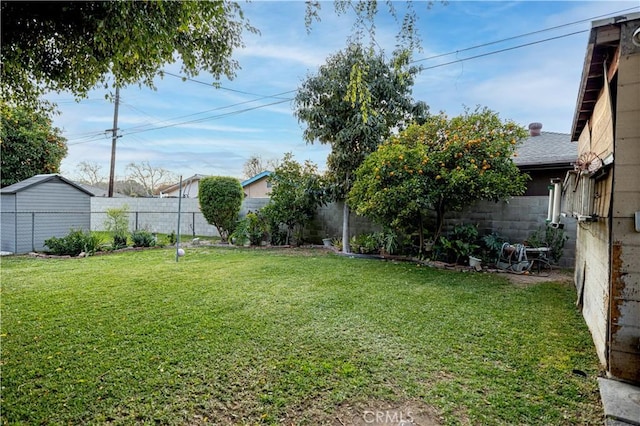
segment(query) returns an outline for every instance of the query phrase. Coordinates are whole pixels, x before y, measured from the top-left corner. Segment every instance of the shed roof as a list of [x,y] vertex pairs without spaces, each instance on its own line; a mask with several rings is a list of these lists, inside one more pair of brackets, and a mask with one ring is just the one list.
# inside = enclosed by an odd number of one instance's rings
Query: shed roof
[[58,174],[40,174],[0,189],[0,193],[5,194],[15,194],[37,185],[55,180],[63,182],[91,196],[94,196],[94,194],[71,180],[69,180]]
[[244,189],[244,187],[253,183],[263,178],[270,176],[273,173],[270,171],[264,171],[260,173],[242,182],[241,181],[241,185]]
[[624,15],[605,19],[593,22],[586,51],[584,66],[578,93],[578,97],[571,132],[571,140],[577,141],[588,120],[591,116],[600,92],[604,86],[605,72],[605,63],[613,61],[616,56],[621,36],[621,23],[640,19],[640,13],[632,13]]
[[540,168],[552,166],[565,166],[569,167],[577,158],[577,145],[571,142],[570,135],[565,133],[547,132],[541,132],[539,136],[530,136],[518,147],[517,152],[518,156],[513,159],[515,164],[519,167],[532,168]]

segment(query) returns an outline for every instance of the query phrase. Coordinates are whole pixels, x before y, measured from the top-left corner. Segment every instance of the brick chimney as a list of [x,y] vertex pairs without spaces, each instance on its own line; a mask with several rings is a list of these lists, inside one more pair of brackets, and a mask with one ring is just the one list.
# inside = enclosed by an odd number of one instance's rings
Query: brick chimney
[[540,136],[541,133],[542,123],[534,122],[532,123],[530,123],[528,127],[529,129],[530,136]]

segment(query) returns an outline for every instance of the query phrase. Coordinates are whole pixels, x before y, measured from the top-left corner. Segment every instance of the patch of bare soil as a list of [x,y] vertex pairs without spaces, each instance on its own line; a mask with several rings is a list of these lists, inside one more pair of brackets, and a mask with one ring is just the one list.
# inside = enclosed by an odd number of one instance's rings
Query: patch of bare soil
[[505,272],[500,272],[505,276],[514,284],[520,286],[525,286],[548,282],[556,282],[569,284],[573,282],[573,276],[571,271],[561,270],[552,270],[548,276],[543,276],[528,274],[517,274]]
[[340,407],[336,412],[334,416],[333,426],[353,426],[376,425],[413,426],[438,426],[442,424],[441,419],[434,408],[418,400],[409,400],[402,403],[392,403],[380,401],[370,401],[364,404],[352,405],[347,404]]

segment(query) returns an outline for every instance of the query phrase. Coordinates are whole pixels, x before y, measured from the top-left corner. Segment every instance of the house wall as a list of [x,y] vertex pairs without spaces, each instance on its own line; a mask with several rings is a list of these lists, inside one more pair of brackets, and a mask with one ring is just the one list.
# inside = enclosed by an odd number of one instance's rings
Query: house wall
[[71,229],[82,230],[90,230],[90,196],[64,182],[57,180],[51,180],[27,188],[14,194],[2,194],[2,250],[19,254],[28,252],[45,250],[44,241],[52,237],[61,237],[67,235]]
[[[609,341],[609,370],[612,375],[627,381],[640,382],[640,232],[635,230],[634,214],[640,210],[640,139],[640,48],[636,48],[632,53],[625,55],[623,50],[618,67],[618,88],[617,93],[614,156],[614,162],[611,233],[612,246],[611,263],[611,279]],[[629,34],[639,25],[640,21],[634,21],[633,25],[626,24],[629,28],[622,28],[622,34]]]
[[267,176],[242,188],[247,198],[268,198],[271,191],[271,189]]
[[[198,198],[199,186],[199,179],[183,184],[182,196],[185,198]],[[178,188],[172,191],[164,192],[163,190],[163,197],[180,197],[180,189]]]
[[[592,213],[599,215],[599,221],[578,223],[577,238],[575,272],[574,278],[582,308],[582,314],[591,333],[595,348],[601,363],[606,367],[608,363],[608,340],[609,298],[610,254],[609,248],[611,239],[609,226],[610,220],[609,216],[610,204],[604,203],[594,203]],[[613,141],[613,115],[607,84],[601,93],[595,106],[593,114],[587,126],[583,130],[578,141],[579,156],[594,152],[603,158],[608,153],[612,151]],[[612,180],[611,173],[596,183],[600,191],[610,191]],[[609,195],[602,194],[602,199],[610,199]]]

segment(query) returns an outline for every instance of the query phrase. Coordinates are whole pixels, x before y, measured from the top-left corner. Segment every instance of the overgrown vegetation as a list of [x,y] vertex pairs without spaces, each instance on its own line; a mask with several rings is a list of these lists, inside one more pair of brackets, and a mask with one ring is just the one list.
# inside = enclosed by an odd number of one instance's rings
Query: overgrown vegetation
[[[145,424],[332,424],[345,407],[374,407],[414,400],[430,406],[443,424],[599,424],[602,419],[597,382],[598,362],[588,330],[574,306],[575,288],[558,282],[516,287],[500,276],[442,271],[410,264],[348,258],[325,251],[269,251],[195,247],[177,264],[172,250],[131,251],[77,260],[7,257],[2,260],[1,336],[2,376],[2,418],[8,424]],[[344,421],[363,415],[360,410]]]

